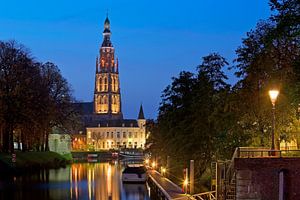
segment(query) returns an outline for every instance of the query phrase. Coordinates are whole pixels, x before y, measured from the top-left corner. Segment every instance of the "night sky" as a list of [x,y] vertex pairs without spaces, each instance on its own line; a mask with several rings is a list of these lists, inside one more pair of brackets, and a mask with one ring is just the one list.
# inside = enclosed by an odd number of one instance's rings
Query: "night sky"
[[[23,44],[30,49],[33,56],[40,61],[51,61],[58,65],[63,75],[71,85],[76,99],[80,101],[92,101],[94,88],[95,61],[102,39],[103,24],[108,10],[111,26],[112,35],[111,39],[116,51],[116,55],[119,59],[122,102],[124,117],[136,119],[141,102],[143,105],[146,118],[156,118],[162,90],[171,82],[171,76],[177,76],[181,70],[195,71],[196,66],[201,63],[201,58],[211,52],[218,52],[230,62],[235,58],[235,50],[241,44],[241,40],[251,28],[254,28],[259,19],[266,19],[270,14],[268,0],[194,0],[187,1],[167,0],[88,0],[84,1],[66,0],[29,0],[23,1],[9,0],[0,0],[1,9],[0,16],[0,40],[8,40],[13,39]],[[236,81],[231,72],[227,72],[230,84]]]

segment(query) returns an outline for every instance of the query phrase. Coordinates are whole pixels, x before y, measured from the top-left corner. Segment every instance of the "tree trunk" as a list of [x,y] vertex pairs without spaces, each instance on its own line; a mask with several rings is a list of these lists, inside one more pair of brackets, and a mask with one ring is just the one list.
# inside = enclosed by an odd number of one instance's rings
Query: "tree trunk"
[[28,151],[27,150],[27,143],[25,133],[26,128],[25,130],[21,132],[21,136],[22,148],[22,152]]
[[46,151],[45,142],[46,138],[45,140],[46,134],[44,130],[41,135],[41,141],[42,139],[41,144],[41,151]]
[[13,130],[13,126],[14,125],[10,124],[8,129],[9,133],[8,138],[9,136],[9,152],[13,153],[14,151],[14,145]]
[[4,152],[8,153],[9,151],[9,132],[7,124],[5,124],[3,130],[3,152]]
[[49,134],[50,133],[46,132],[45,145],[45,151],[49,151],[49,143],[48,145]]

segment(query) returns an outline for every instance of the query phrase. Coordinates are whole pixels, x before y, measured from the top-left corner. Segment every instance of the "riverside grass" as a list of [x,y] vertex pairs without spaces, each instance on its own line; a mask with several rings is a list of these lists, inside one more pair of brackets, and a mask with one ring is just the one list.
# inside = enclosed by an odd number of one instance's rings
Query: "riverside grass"
[[29,170],[34,170],[44,168],[49,168],[47,169],[55,168],[64,167],[69,163],[72,161],[72,156],[71,154],[61,155],[57,153],[48,151],[49,152],[15,152],[16,156],[16,161],[14,164],[12,161],[12,154],[0,153],[0,161],[4,167],[5,168],[9,171],[13,173],[16,173]]

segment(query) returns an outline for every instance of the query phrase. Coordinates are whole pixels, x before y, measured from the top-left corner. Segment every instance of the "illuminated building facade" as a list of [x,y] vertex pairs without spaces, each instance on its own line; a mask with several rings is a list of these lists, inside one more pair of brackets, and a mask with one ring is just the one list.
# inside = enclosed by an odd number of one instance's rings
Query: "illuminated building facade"
[[[121,106],[121,97],[119,75],[119,66],[118,61],[115,57],[115,50],[110,39],[111,35],[110,24],[108,17],[104,21],[103,41],[99,51],[99,55],[96,59],[95,85],[93,102],[89,102],[77,103],[76,105],[82,116],[83,128],[78,133],[86,136],[86,148],[92,150],[114,149],[123,148],[144,148],[146,140],[146,126],[145,128],[146,121],[145,119],[142,104],[140,107],[138,119],[123,119],[123,116]],[[74,138],[73,148],[76,141]]]
[[145,125],[146,121],[144,117],[143,109],[141,105],[138,120],[122,119],[124,120],[115,120],[99,121],[99,124],[95,127],[87,127],[87,142],[90,147],[95,150],[127,148],[144,148],[146,137],[146,132]]

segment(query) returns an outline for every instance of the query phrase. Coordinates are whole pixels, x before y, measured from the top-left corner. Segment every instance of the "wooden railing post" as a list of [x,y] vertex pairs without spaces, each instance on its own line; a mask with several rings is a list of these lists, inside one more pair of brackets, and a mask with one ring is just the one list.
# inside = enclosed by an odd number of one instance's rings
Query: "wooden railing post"
[[190,193],[191,195],[194,194],[194,160],[190,160]]

